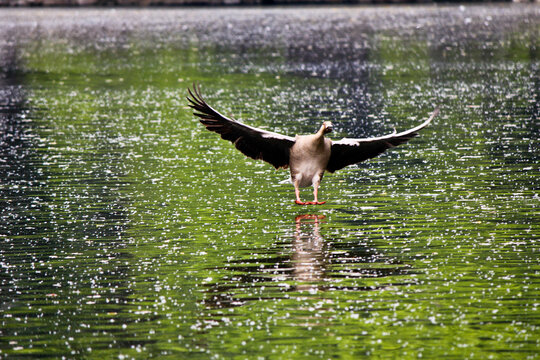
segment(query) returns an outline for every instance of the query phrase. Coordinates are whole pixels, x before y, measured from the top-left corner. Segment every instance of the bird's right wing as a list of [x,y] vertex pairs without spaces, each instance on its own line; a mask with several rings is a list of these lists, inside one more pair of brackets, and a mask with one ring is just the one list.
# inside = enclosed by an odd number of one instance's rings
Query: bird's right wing
[[186,99],[190,102],[189,106],[195,110],[194,115],[200,118],[200,122],[209,130],[220,134],[223,139],[231,141],[237,149],[247,156],[259,160],[263,160],[271,164],[276,168],[286,168],[289,163],[289,159],[290,149],[295,142],[295,138],[260,129],[246,125],[234,119],[224,116],[207,104],[200,93],[200,89],[194,86],[193,90],[188,89],[189,95]]
[[412,138],[418,135],[418,131],[427,126],[439,112],[439,108],[437,108],[425,122],[418,126],[409,130],[399,133],[395,133],[388,135],[379,137],[360,139],[349,139],[345,138],[341,140],[332,143],[330,159],[326,171],[333,172],[349,165],[355,164],[374,157],[382,153],[388,149],[397,146],[406,142]]

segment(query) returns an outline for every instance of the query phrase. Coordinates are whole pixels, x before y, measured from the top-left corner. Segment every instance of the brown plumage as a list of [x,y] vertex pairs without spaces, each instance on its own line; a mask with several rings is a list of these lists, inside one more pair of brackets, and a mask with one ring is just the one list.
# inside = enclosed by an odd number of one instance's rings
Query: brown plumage
[[[338,141],[332,141],[324,136],[332,130],[332,125],[329,121],[325,121],[316,134],[292,137],[252,127],[221,114],[206,103],[201,94],[200,89],[194,86],[193,90],[188,88],[188,95],[189,106],[195,110],[194,115],[200,118],[201,123],[209,130],[220,134],[223,139],[231,141],[242,153],[251,158],[263,160],[271,164],[276,168],[290,168],[291,182],[295,186],[296,204],[324,204],[318,201],[318,188],[325,171],[333,172],[349,165],[358,163],[381,154],[388,149],[404,143],[418,135],[418,131],[427,126],[438,113],[437,107],[428,120],[416,127],[406,131],[379,137],[360,139],[351,139],[345,138]],[[299,195],[299,188],[312,185],[314,189],[314,202],[301,202]]]

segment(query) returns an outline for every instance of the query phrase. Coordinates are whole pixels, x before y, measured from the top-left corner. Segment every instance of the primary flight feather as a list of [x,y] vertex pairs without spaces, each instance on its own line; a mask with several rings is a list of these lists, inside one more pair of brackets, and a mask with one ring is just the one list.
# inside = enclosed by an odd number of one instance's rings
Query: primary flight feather
[[[289,168],[293,185],[295,189],[296,203],[302,205],[325,204],[318,200],[318,188],[325,171],[332,172],[377,156],[388,149],[404,143],[418,135],[418,131],[426,127],[439,112],[438,107],[425,122],[416,127],[406,131],[379,137],[359,139],[353,139],[345,138],[335,142],[324,136],[332,131],[332,124],[328,121],[323,122],[319,130],[314,134],[291,137],[249,126],[229,117],[223,115],[206,103],[202,96],[199,88],[194,86],[193,89],[188,89],[188,95],[189,106],[195,110],[194,115],[200,118],[200,122],[209,130],[220,134],[223,139],[231,141],[243,154],[254,159],[263,160],[271,164],[276,168]],[[313,186],[314,201],[308,202],[301,201],[299,187]]]

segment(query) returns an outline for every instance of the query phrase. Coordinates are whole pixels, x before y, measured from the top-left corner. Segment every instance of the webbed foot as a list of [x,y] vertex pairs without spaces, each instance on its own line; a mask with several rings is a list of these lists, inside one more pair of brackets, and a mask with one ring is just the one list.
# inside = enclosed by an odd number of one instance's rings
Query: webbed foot
[[295,203],[299,205],[321,205],[326,203],[326,201],[321,201],[323,202],[317,201],[313,201],[303,202],[299,200],[296,200]]

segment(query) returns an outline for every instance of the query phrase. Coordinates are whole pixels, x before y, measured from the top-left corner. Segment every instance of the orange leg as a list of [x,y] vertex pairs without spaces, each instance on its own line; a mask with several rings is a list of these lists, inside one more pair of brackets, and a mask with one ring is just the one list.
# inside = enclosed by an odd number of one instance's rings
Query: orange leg
[[308,204],[300,200],[300,194],[299,185],[297,180],[295,180],[294,183],[295,192],[295,196],[296,198],[295,203],[299,205],[305,205]]
[[300,196],[300,191],[299,187],[298,180],[295,180],[293,184],[294,184],[295,192],[295,196],[296,198],[295,203],[299,205],[321,205],[325,203],[326,203],[326,201],[322,201],[322,202],[318,201],[318,189],[320,182],[320,181],[317,182],[313,184],[314,190],[313,192],[314,196],[314,201],[305,202],[301,201]]
[[318,190],[320,182],[318,182],[314,184],[314,189],[313,193],[314,197],[314,201],[309,204],[317,205],[321,205],[327,202],[325,201],[319,202],[318,199]]

